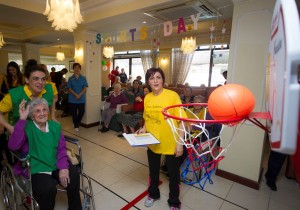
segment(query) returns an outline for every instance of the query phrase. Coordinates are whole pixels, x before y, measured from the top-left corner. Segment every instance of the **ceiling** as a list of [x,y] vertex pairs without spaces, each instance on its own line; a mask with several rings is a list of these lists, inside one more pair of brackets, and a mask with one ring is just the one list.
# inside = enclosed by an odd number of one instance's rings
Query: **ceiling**
[[[151,26],[160,24],[167,20],[176,20],[181,17],[187,17],[197,14],[191,6],[185,7],[179,10],[170,12],[167,10],[163,13],[160,11],[156,15],[154,11],[167,7],[174,7],[184,3],[189,5],[203,4],[213,11],[213,15],[200,17],[203,19],[207,18],[210,19],[219,14],[219,18],[231,19],[233,8],[233,0],[150,0],[79,0],[80,4],[81,13],[83,17],[84,21],[75,31],[85,30],[100,33],[116,33],[123,30],[128,30],[131,28],[139,28],[143,26]],[[47,17],[43,15],[46,5],[46,0],[1,0],[0,7],[0,31],[4,36],[5,46],[1,50],[6,50],[12,52],[21,52],[21,46],[25,43],[37,44],[42,48],[47,48],[56,47],[60,45],[64,48],[73,48],[74,44],[73,33],[65,31],[56,31],[51,27],[51,23],[47,21]],[[144,14],[145,12],[153,14],[151,16]],[[164,18],[158,14],[164,14]],[[144,20],[148,23],[143,23]]]

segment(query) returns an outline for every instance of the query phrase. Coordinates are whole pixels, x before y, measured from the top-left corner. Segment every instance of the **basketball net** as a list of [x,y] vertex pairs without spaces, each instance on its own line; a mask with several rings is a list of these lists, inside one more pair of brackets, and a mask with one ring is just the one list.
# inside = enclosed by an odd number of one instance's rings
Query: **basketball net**
[[[238,124],[245,120],[244,118],[238,118],[226,120],[213,120],[210,116],[208,112],[206,103],[195,103],[191,104],[182,104],[171,106],[164,108],[162,112],[172,131],[175,140],[180,144],[185,146],[187,150],[188,156],[181,167],[181,176],[186,184],[193,184],[198,183],[202,190],[206,182],[209,181],[212,185],[211,175],[216,169],[217,165],[224,157],[228,149],[232,143],[239,127]],[[221,144],[221,140],[220,137],[225,127],[229,126],[233,128],[232,136],[227,145]],[[189,107],[193,107],[195,106],[201,106],[203,119],[199,119],[199,115],[195,114]],[[179,117],[170,114],[172,109],[180,107]],[[180,126],[176,123],[179,119],[182,126]],[[189,118],[184,117],[188,114]]]

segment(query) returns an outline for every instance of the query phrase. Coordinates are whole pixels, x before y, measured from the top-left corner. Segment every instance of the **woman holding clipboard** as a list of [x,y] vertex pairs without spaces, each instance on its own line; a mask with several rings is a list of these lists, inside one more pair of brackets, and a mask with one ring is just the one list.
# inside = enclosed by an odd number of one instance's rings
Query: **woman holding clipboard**
[[[162,109],[169,106],[182,103],[179,96],[176,92],[163,88],[163,84],[165,83],[165,76],[163,72],[160,68],[151,68],[147,70],[146,77],[146,83],[151,87],[152,91],[151,93],[147,94],[144,100],[144,112],[143,117],[146,124],[135,133],[139,134],[148,132],[161,142],[157,144],[148,145],[147,156],[148,156],[149,172],[149,178],[148,195],[145,201],[145,206],[149,207],[153,206],[154,202],[160,198],[160,192],[158,187],[159,183],[159,179],[161,159],[161,155],[165,155],[167,167],[170,175],[170,179],[169,190],[170,190],[168,202],[169,206],[174,210],[179,209],[181,204],[179,199],[180,173],[179,157],[183,154],[183,145],[178,143],[174,138],[172,131],[162,113]],[[180,116],[180,107],[173,110],[172,115]],[[180,121],[176,121],[178,126],[182,125]],[[183,117],[181,111],[181,117]]]

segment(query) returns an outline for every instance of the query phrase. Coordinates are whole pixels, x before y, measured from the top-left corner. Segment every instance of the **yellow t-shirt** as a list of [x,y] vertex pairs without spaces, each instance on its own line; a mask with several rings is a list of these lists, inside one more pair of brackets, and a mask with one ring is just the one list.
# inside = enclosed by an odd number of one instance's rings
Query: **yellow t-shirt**
[[54,94],[54,96],[58,95],[58,93],[57,89],[55,85],[55,83],[51,82],[47,82],[49,85],[50,83]]
[[[2,100],[0,102],[0,111],[4,113],[12,111],[13,107],[11,98],[10,94],[6,94]],[[32,99],[32,94],[30,90],[29,90],[27,85],[25,85],[24,88],[24,90],[27,96],[31,99]],[[44,88],[38,97],[41,98],[42,96],[46,91]]]
[[[159,140],[161,144],[151,145],[147,146],[155,153],[160,154],[164,154],[173,155],[176,147],[177,141],[175,141],[174,136],[170,127],[166,120],[165,121],[164,116],[162,113],[162,109],[168,106],[179,104],[182,104],[178,94],[175,92],[167,89],[163,89],[162,93],[156,96],[152,93],[147,94],[144,100],[144,114],[143,116],[145,120],[145,125],[147,132],[149,132]],[[183,108],[173,108],[169,110],[170,114],[181,117],[186,118],[186,114]],[[178,126],[178,122],[174,120],[174,124]]]

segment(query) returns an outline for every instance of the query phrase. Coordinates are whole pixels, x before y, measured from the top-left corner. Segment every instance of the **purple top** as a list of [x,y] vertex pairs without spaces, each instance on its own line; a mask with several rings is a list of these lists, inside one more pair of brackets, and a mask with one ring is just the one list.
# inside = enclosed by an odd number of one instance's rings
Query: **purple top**
[[125,95],[121,92],[118,96],[115,96],[113,92],[110,96],[107,97],[106,102],[111,102],[110,106],[109,107],[109,108],[114,109],[116,109],[117,105],[120,104],[128,103],[128,100]]
[[[16,151],[22,154],[28,154],[29,147],[27,137],[24,128],[26,124],[26,120],[23,120],[19,119],[17,123],[16,123],[14,127],[14,131],[11,135],[8,144],[9,149],[13,151]],[[66,144],[64,136],[60,133],[60,137],[57,150],[57,164],[56,164],[58,169],[67,169],[69,165],[68,162],[68,157],[66,153]],[[27,177],[28,175],[27,173],[22,166],[22,163],[19,161],[14,167],[14,173],[17,175],[22,175]]]

